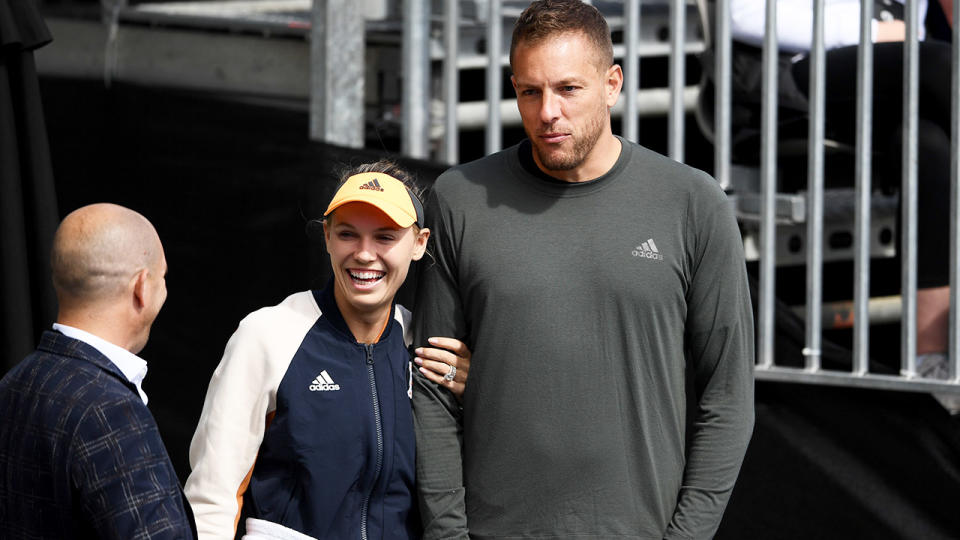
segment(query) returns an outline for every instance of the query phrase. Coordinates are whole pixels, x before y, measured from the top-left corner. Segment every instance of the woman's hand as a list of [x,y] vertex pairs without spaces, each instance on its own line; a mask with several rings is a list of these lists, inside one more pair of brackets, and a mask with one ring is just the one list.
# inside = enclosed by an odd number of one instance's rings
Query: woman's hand
[[464,343],[456,339],[443,337],[432,337],[427,340],[433,347],[420,347],[415,350],[416,356],[414,360],[420,371],[425,377],[433,382],[446,387],[454,394],[458,401],[462,400],[469,371],[471,352]]

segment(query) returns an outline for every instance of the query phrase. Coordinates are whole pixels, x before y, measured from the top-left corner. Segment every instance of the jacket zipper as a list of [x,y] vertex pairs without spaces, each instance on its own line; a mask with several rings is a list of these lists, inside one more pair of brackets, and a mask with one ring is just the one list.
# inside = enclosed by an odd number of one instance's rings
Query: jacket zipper
[[368,540],[367,520],[369,509],[369,503],[381,472],[383,459],[383,436],[381,415],[374,369],[373,348],[373,344],[365,344],[367,368],[371,391],[375,421],[377,441],[377,448],[375,473],[370,490],[366,495],[364,499],[361,511],[361,539]]

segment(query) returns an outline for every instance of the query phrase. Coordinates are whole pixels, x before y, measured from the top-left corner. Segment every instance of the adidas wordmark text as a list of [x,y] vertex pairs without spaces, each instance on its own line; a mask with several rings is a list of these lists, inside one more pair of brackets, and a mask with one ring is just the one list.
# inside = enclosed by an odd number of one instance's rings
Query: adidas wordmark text
[[333,391],[340,390],[340,386],[334,382],[325,369],[312,382],[309,387],[309,391]]

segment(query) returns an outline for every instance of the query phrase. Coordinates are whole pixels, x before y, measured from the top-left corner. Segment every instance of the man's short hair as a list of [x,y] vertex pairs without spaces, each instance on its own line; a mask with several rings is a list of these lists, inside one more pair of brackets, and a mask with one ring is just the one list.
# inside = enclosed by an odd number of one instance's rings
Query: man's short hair
[[598,65],[604,70],[613,64],[613,45],[608,25],[602,14],[593,6],[578,0],[535,0],[523,11],[514,26],[511,43],[510,56],[511,67],[513,66],[515,50],[520,43],[534,44],[551,37],[565,33],[581,33],[594,44],[598,53]]

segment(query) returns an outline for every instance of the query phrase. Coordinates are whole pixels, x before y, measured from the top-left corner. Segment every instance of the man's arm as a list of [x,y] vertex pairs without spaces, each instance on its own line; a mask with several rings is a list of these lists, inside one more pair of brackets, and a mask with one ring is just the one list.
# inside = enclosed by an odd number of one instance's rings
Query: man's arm
[[83,516],[100,539],[128,540],[132,538],[167,539],[195,538],[189,513],[185,507],[178,481],[152,416],[136,395],[131,391],[129,396],[116,397],[90,408],[83,417],[71,442],[71,479],[79,508],[77,514]]
[[691,239],[692,280],[687,294],[688,312],[685,332],[688,361],[692,363],[696,401],[689,433],[687,460],[677,506],[665,534],[666,538],[711,538],[716,531],[733,488],[752,433],[754,419],[753,396],[753,368],[754,360],[753,321],[741,237],[726,197],[714,183],[710,193],[699,194],[705,201],[692,207],[687,218]]
[[[448,390],[430,381],[417,370],[413,386],[413,405],[417,444],[417,480],[421,515],[424,527],[424,539],[468,538],[467,522],[465,510],[461,447],[462,439],[462,417],[458,402]],[[455,232],[445,206],[434,190],[428,199],[425,212],[432,232],[433,261],[426,262],[421,273],[414,315],[414,346],[429,346],[426,340],[430,337],[454,337],[471,344],[465,339],[466,329],[456,278],[456,247]]]

